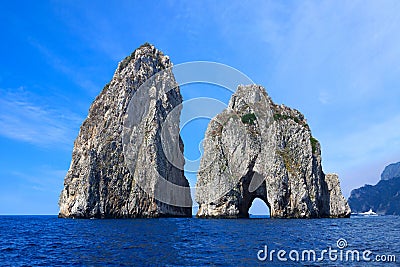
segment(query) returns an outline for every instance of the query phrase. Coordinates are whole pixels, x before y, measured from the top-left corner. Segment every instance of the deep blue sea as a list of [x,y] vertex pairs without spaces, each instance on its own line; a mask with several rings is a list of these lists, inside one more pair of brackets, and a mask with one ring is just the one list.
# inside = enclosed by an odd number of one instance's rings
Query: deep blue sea
[[[307,219],[303,220],[267,219],[221,219],[169,218],[155,219],[85,220],[59,219],[55,216],[0,216],[0,266],[7,266],[203,266],[207,265],[218,266],[389,266],[400,266],[400,217],[393,216],[361,217],[346,219]],[[350,253],[345,257],[349,250],[358,250],[361,261],[357,261],[355,252],[353,261]],[[376,256],[392,261],[388,263],[376,262]],[[369,262],[363,260],[362,253],[366,253],[366,258]],[[315,251],[316,256],[314,261],[313,254],[309,250]],[[277,254],[279,250],[283,251],[278,259]],[[392,255],[397,258],[394,264]],[[327,252],[321,256],[323,249]]]

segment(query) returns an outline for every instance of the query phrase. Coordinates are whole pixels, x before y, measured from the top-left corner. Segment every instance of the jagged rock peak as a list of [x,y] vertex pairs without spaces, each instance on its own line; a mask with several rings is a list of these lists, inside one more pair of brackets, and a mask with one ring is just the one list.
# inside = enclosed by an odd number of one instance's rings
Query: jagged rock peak
[[[179,119],[182,96],[171,71],[161,72],[172,66],[170,59],[152,45],[146,43],[120,62],[111,81],[106,85],[90,107],[88,117],[83,123],[74,145],[71,164],[64,181],[64,188],[61,193],[59,203],[60,209],[59,216],[78,218],[119,218],[177,216],[191,216],[191,202],[189,185],[183,173],[183,159],[172,165],[164,154],[164,149],[179,147],[178,160],[182,157],[183,145],[179,135]],[[161,128],[168,114],[176,108],[174,115],[169,118],[174,127],[169,127],[169,134],[176,137],[162,147]],[[179,195],[169,194],[167,198],[160,198],[160,185],[164,181],[179,188]],[[178,198],[187,205],[177,206],[171,202]],[[150,86],[144,86],[147,82]]]
[[153,63],[151,67],[155,68],[156,70],[163,69],[173,66],[168,56],[164,55],[162,51],[158,50],[155,46],[149,43],[145,43],[142,45],[133,52],[119,63],[116,72],[121,72],[125,68],[131,63],[140,64],[141,60],[143,59]]
[[248,217],[248,211],[255,197],[264,200],[270,209],[271,217],[293,218],[346,217],[350,216],[350,209],[341,193],[337,175],[325,176],[322,170],[320,144],[312,135],[309,127],[303,115],[298,111],[285,106],[274,104],[262,86],[254,85],[241,85],[231,97],[228,108],[212,119],[209,123],[203,143],[204,147],[204,152],[201,160],[196,187],[196,200],[199,204],[198,217],[210,217],[227,218]]
[[389,180],[398,177],[400,177],[400,162],[395,163],[389,164],[388,167],[387,165],[381,175],[381,179],[384,180]]

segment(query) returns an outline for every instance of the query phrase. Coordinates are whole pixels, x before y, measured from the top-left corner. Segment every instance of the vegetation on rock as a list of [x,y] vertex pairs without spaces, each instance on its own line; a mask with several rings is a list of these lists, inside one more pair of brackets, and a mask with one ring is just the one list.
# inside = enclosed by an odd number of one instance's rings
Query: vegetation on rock
[[254,125],[255,120],[256,122],[256,117],[254,113],[250,113],[246,114],[241,117],[241,121],[245,124]]

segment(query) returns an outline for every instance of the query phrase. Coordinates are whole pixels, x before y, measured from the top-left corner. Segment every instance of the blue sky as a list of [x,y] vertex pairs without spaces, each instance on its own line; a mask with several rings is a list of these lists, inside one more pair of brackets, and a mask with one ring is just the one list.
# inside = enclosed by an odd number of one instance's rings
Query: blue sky
[[[376,183],[385,165],[400,160],[400,12],[400,1],[165,1],[158,3],[131,1],[119,1],[112,4],[108,1],[29,1],[25,2],[5,1],[1,5],[0,82],[0,214],[54,214],[58,212],[57,201],[70,160],[74,140],[94,98],[111,78],[118,62],[144,42],[152,43],[170,57],[175,64],[198,60],[206,60],[220,62],[238,69],[258,84],[262,84],[274,101],[296,108],[305,114],[314,135],[322,144],[324,172],[335,172],[339,174],[344,194],[348,196],[351,189],[370,183]],[[199,156],[198,144],[208,121],[203,119],[188,124],[182,131],[187,157],[194,160]],[[199,96],[214,97],[226,103],[231,94],[222,88],[198,85],[181,87],[184,100]],[[188,176],[193,186],[195,179],[193,175]]]

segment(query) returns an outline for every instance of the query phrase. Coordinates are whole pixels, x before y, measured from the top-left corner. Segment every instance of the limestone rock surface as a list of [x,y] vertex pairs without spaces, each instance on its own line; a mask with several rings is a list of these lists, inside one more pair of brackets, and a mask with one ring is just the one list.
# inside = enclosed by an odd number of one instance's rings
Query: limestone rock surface
[[[59,217],[80,218],[133,218],[138,217],[191,216],[191,201],[189,184],[183,173],[184,160],[182,155],[183,145],[179,135],[179,117],[182,98],[172,73],[168,69],[173,66],[168,57],[152,45],[146,43],[120,62],[111,81],[104,88],[91,105],[88,116],[81,126],[79,134],[74,144],[71,164],[64,181],[64,186],[59,199]],[[176,116],[169,119],[172,126],[168,128],[167,133],[174,137],[166,142],[162,140],[162,126],[169,112],[177,107]],[[166,182],[179,188],[177,195],[173,192],[162,192]],[[174,151],[174,164],[164,155],[166,150]],[[139,90],[150,78],[162,73],[143,89]],[[175,205],[177,199],[185,205]],[[160,199],[159,194],[164,194]]]
[[200,166],[196,187],[196,200],[199,205],[197,217],[235,218],[249,216],[248,211],[254,199],[259,198],[265,201],[270,209],[270,216],[277,218],[307,218],[330,217],[350,217],[350,209],[340,190],[339,181],[337,175],[325,175],[322,170],[320,144],[312,135],[309,127],[303,115],[298,111],[285,106],[274,104],[263,87],[256,85],[238,86],[237,91],[233,94],[227,108],[210,121],[203,141],[204,151]]

